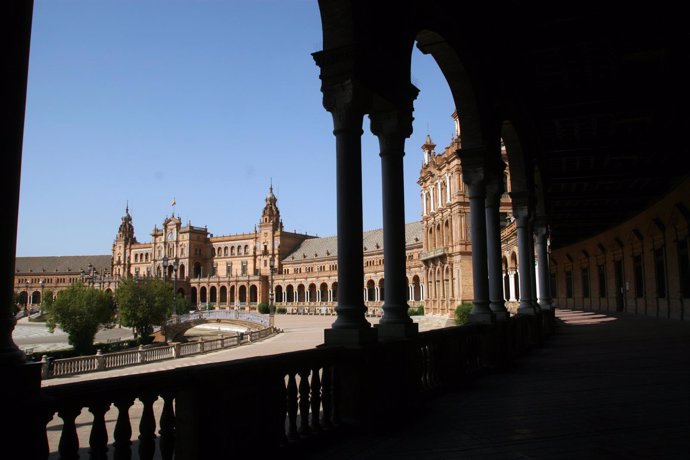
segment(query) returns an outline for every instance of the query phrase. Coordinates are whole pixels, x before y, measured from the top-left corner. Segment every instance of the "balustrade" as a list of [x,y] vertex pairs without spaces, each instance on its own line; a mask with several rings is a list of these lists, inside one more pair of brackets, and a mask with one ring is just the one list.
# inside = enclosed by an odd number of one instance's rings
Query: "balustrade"
[[[424,332],[411,339],[358,348],[326,347],[243,360],[202,365],[94,381],[86,381],[43,388],[42,411],[47,422],[56,412],[62,421],[60,443],[53,447],[65,459],[77,458],[80,447],[77,426],[87,426],[90,430],[88,441],[91,458],[105,458],[111,448],[116,459],[131,458],[133,426],[137,426],[138,458],[149,459],[159,454],[162,459],[210,458],[213,452],[231,451],[238,457],[251,454],[259,443],[264,452],[277,452],[289,445],[298,445],[347,423],[358,423],[363,420],[383,421],[372,414],[385,415],[380,407],[398,407],[403,411],[406,403],[431,395],[444,388],[458,388],[485,368],[495,364],[495,351],[511,356],[521,353],[538,343],[538,330],[543,327],[541,317],[519,315],[508,319],[500,333],[495,325],[479,324],[446,328]],[[359,406],[363,413],[352,414],[351,403],[359,397],[352,381],[362,381],[361,391],[368,395],[375,389],[386,385],[391,375],[401,390],[387,395],[385,400],[373,396],[370,404]],[[112,404],[117,408],[117,420],[109,422],[113,443],[109,446],[109,432],[106,428],[106,415]],[[221,338],[205,342],[204,349],[211,349],[240,339]],[[371,361],[371,355],[390,358],[374,362],[375,372],[353,364]],[[201,346],[200,342],[179,345],[181,355]],[[128,414],[136,399],[141,417],[136,421]],[[77,418],[84,408],[94,415],[90,423]],[[271,331],[256,331],[247,335],[254,341]],[[406,367],[403,373],[397,371],[399,365]],[[249,429],[261,425],[262,430]]]

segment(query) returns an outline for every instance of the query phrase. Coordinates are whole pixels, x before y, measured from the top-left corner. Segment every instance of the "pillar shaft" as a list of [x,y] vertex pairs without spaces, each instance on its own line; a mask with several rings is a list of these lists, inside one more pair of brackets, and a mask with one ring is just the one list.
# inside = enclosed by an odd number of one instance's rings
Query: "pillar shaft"
[[499,211],[500,199],[502,192],[502,181],[498,180],[500,175],[502,177],[502,169],[494,176],[487,186],[487,195],[485,201],[487,244],[487,261],[488,269],[490,309],[496,316],[496,320],[507,320],[509,316],[508,310],[505,305],[501,247],[500,224],[500,215]]
[[408,110],[396,110],[370,114],[372,132],[378,137],[380,149],[382,180],[383,240],[384,266],[384,294],[383,315],[379,324],[379,335],[385,338],[406,337],[417,332],[416,324],[409,318],[406,290],[406,258],[403,161],[405,139],[411,134],[412,126],[411,106]]
[[535,248],[534,219],[532,218],[529,222],[529,237],[528,241],[530,246],[528,254],[530,261],[531,273],[530,271],[531,279],[530,277],[531,298],[532,304],[534,308],[538,313],[541,309],[537,301],[537,274],[536,269]]
[[518,257],[519,265],[518,269],[519,279],[519,293],[520,299],[518,313],[525,314],[536,314],[532,300],[532,277],[534,272],[533,265],[533,261],[530,256],[531,246],[530,240],[531,236],[529,229],[529,211],[526,206],[518,209],[516,213],[517,240],[518,242]]
[[536,242],[535,244],[538,261],[538,273],[539,283],[538,302],[542,309],[548,310],[553,308],[551,296],[549,272],[548,246],[547,242],[548,236],[547,226],[538,224],[536,227]]
[[492,322],[496,319],[489,306],[489,294],[487,256],[487,244],[485,200],[486,196],[484,163],[485,149],[479,148],[477,149],[461,149],[459,153],[463,170],[463,177],[469,194],[472,255],[473,289],[474,293],[473,308],[470,314],[470,321],[475,322]]

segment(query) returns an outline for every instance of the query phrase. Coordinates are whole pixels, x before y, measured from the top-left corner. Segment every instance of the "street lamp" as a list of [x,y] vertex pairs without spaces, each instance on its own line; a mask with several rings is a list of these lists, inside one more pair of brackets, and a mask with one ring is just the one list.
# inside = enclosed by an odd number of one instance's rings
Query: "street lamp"
[[177,273],[179,265],[179,262],[177,258],[176,258],[173,263],[173,269],[174,273],[173,282],[173,316],[176,316],[176,285]]
[[29,288],[30,286],[28,282],[25,283],[26,295],[25,309],[27,317],[29,314],[29,299],[30,301]]
[[163,279],[165,282],[166,278],[168,263],[168,259],[167,255],[164,255],[162,259],[163,273]]
[[40,281],[41,295],[40,312],[41,315],[43,313],[42,309],[42,305],[44,301],[44,291],[45,283],[44,279],[41,279]]
[[273,276],[275,268],[275,258],[272,254],[269,260],[270,274],[270,280],[269,303],[269,310],[270,314],[274,314],[275,307],[274,304],[274,295]]

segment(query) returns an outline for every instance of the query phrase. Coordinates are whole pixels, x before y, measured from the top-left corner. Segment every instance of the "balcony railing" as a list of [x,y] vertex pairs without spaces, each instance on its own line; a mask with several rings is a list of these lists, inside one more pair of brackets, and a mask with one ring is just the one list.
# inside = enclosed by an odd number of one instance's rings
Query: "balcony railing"
[[444,255],[448,252],[446,247],[440,247],[442,248],[437,248],[429,251],[423,252],[420,255],[420,260],[424,261],[430,259]]
[[[112,449],[115,458],[131,458],[132,421],[128,412],[137,398],[143,406],[138,427],[138,451],[140,459],[153,459],[157,447],[163,459],[186,459],[215,458],[218,452],[231,452],[238,458],[255,454],[259,445],[263,456],[276,455],[312,442],[346,425],[375,429],[388,420],[408,414],[411,405],[444,389],[457,389],[485,368],[500,366],[541,341],[542,334],[553,315],[541,313],[535,316],[518,316],[494,325],[460,326],[425,332],[410,340],[381,343],[357,348],[325,347],[271,356],[182,368],[43,388],[43,400],[38,406],[42,420],[50,420],[56,412],[63,422],[58,449],[61,458],[76,458],[80,447],[75,419],[85,407],[93,414],[88,442],[91,458],[106,458],[106,452]],[[113,405],[118,411],[110,445],[104,417]],[[49,455],[47,437],[36,434],[43,459]],[[162,404],[154,404],[161,397]]]

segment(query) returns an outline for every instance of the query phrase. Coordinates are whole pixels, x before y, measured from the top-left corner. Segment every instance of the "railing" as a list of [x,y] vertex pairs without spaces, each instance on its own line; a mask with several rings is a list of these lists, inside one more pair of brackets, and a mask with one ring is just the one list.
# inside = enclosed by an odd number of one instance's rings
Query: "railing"
[[[255,456],[259,445],[263,456],[277,455],[310,442],[344,425],[374,430],[389,420],[409,414],[412,405],[445,389],[458,389],[486,369],[504,365],[513,357],[538,344],[544,324],[550,321],[546,314],[520,316],[492,325],[461,326],[425,332],[412,339],[381,343],[356,348],[324,347],[278,355],[196,366],[44,388],[41,420],[50,420],[55,413],[62,419],[60,441],[55,446],[61,458],[76,458],[80,448],[76,418],[85,407],[94,415],[91,422],[78,422],[91,428],[88,443],[91,458],[105,458],[109,449],[115,452],[113,458],[131,458],[132,421],[129,412],[136,398],[142,406],[137,435],[139,459],[153,459],[158,445],[162,459],[216,458],[218,452],[232,452],[235,457]],[[118,409],[117,419],[109,437],[104,418],[112,405]],[[49,449],[45,436],[37,436],[43,457],[48,457]],[[249,340],[260,337],[265,331],[247,334]]]
[[438,257],[447,253],[447,248],[445,247],[440,247],[442,248],[437,248],[432,250],[420,253],[420,260],[424,261],[435,257]]
[[44,355],[41,361],[42,368],[41,373],[43,379],[105,370],[189,356],[233,347],[263,339],[276,333],[277,329],[273,327],[266,328],[237,336],[212,339],[183,343],[173,343],[168,345],[144,349],[141,345],[138,350],[133,350],[104,354],[98,351],[96,355],[54,360],[50,363]]
[[205,320],[236,320],[259,324],[268,327],[269,325],[269,315],[264,315],[236,310],[208,310],[206,311],[201,311],[188,313],[177,316],[166,321],[166,325],[173,325],[188,322],[193,322]]

